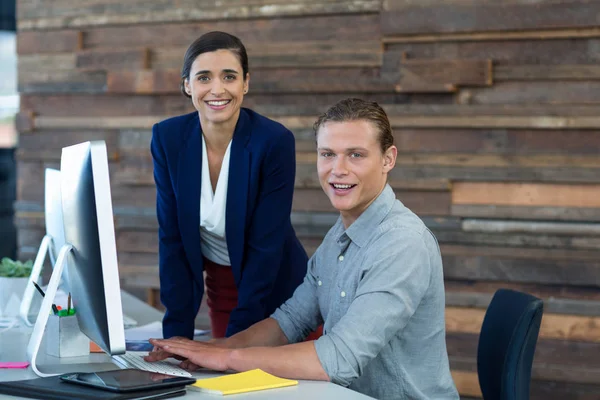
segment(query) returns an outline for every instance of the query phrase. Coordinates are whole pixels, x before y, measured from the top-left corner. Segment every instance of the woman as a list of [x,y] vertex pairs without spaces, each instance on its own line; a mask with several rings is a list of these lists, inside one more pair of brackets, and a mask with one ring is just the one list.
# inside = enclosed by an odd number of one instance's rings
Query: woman
[[244,45],[237,37],[221,32],[211,32],[199,37],[185,53],[181,77],[181,92],[191,99],[197,112],[165,120],[154,125],[151,148],[157,192],[157,213],[159,228],[160,298],[167,310],[163,322],[164,338],[176,336],[193,337],[194,322],[206,285],[213,338],[230,336],[267,317],[292,294],[306,274],[307,256],[292,227],[290,217],[295,175],[295,144],[293,134],[280,124],[241,106],[243,99],[249,88],[248,59]]

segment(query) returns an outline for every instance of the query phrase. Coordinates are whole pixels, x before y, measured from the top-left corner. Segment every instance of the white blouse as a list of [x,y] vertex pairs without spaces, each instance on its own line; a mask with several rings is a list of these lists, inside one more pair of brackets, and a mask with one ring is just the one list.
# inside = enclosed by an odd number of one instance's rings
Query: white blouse
[[220,265],[230,265],[230,261],[225,233],[226,209],[231,141],[228,146],[224,155],[220,172],[215,192],[213,193],[210,176],[208,159],[205,139],[203,136],[202,145],[202,176],[200,206],[200,223],[201,251],[206,258]]

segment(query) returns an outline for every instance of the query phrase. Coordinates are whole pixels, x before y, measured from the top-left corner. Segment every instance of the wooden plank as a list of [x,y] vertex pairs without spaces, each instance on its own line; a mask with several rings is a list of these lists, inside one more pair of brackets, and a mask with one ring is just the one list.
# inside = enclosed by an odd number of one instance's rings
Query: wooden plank
[[552,298],[559,298],[566,301],[570,300],[589,301],[600,302],[600,292],[596,287],[592,287],[556,285],[532,284],[516,282],[498,281],[455,280],[447,278],[445,281],[445,287],[447,292],[474,292],[485,293],[491,295],[501,288],[506,288],[526,292],[538,297],[547,299]]
[[417,127],[432,128],[436,127],[455,128],[512,128],[535,129],[552,129],[595,128],[600,120],[595,117],[582,117],[536,116],[529,117],[517,116],[438,116],[416,116],[406,117],[390,116],[389,119],[393,127]]
[[54,94],[61,93],[80,93],[97,94],[106,92],[106,83],[107,77],[105,71],[88,71],[66,70],[57,70],[55,71],[21,75],[19,77],[18,88],[20,93],[50,93]]
[[437,59],[464,59],[493,60],[495,64],[534,64],[539,65],[594,64],[598,59],[598,48],[600,41],[596,38],[572,40],[568,39],[544,40],[510,40],[504,37],[496,43],[492,43],[485,41],[439,41],[433,46],[429,43],[402,43],[386,45],[386,53],[405,53],[409,58],[418,59],[426,58]]
[[17,62],[17,67],[19,72],[19,76],[24,75],[29,75],[22,81],[27,82],[31,80],[36,81],[40,80],[35,78],[42,73],[46,75],[57,70],[73,70],[76,66],[76,53],[60,53],[58,54],[45,54],[23,55],[19,56]]
[[600,177],[596,168],[547,167],[471,167],[437,166],[424,165],[422,166],[404,166],[392,170],[389,175],[391,180],[399,178],[404,180],[423,179],[447,179],[455,181],[486,181],[490,182],[507,181],[566,183],[600,183]]
[[123,3],[104,3],[102,19],[95,12],[96,4],[78,4],[78,7],[72,7],[68,2],[54,5],[52,9],[29,7],[19,13],[17,23],[18,30],[35,30],[110,25],[123,25],[149,23],[201,21],[223,19],[259,18],[261,17],[336,14],[346,14],[372,12],[379,12],[379,0],[356,0],[351,3],[342,0],[334,1],[321,1],[317,3],[310,1],[303,1],[299,3],[283,3],[279,1],[273,1],[256,4],[227,4],[207,3],[200,7],[192,0],[180,1],[177,8],[173,9],[170,2],[166,0],[155,0],[150,8],[147,2],[138,1]]
[[17,156],[19,160],[44,161],[60,161],[61,151],[63,147],[78,143],[87,141],[102,140],[106,142],[108,151],[109,160],[113,161],[117,159],[118,155],[118,132],[114,130],[94,131],[36,131],[36,135],[21,135],[19,139],[19,147],[17,151]]
[[440,33],[408,35],[393,35],[383,37],[382,41],[384,44],[405,43],[421,43],[446,42],[501,41],[515,40],[528,41],[535,41],[565,39],[576,39],[595,38],[600,37],[600,28],[594,27],[589,28],[571,29],[539,29],[528,31],[475,32],[444,33]]
[[43,180],[44,182],[44,165],[40,162],[27,162],[19,161],[17,167],[17,200],[22,201],[38,201],[43,199],[44,189]]
[[596,65],[538,65],[534,64],[524,65],[511,65],[499,64],[494,66],[494,78],[497,82],[512,81],[535,81],[539,80],[543,81],[554,80],[596,80],[600,79],[600,67]]
[[[597,260],[579,260],[543,259],[535,260],[513,256],[496,256],[489,254],[454,254],[443,252],[444,273],[446,279],[457,279],[549,284],[554,285],[599,287],[600,283],[599,273],[600,265]],[[513,245],[510,241],[513,237],[504,236],[494,243],[490,240],[481,240],[477,243],[469,242],[465,239],[462,244],[494,245],[503,247]],[[449,232],[437,230],[435,232],[437,238],[442,244],[460,244],[457,239],[452,243],[447,238]],[[529,237],[530,241],[534,242],[538,247],[542,247],[539,242],[543,242],[543,238]],[[522,247],[528,245],[522,240],[513,244]],[[568,247],[569,250],[579,250],[573,247]],[[582,250],[591,249],[588,247]]]
[[20,56],[28,54],[47,53],[53,53],[74,52],[81,49],[83,37],[83,32],[76,30],[63,30],[65,31],[25,32],[19,32],[17,36],[17,52]]
[[[595,249],[600,247],[600,237],[594,237],[568,236],[570,237],[527,234],[499,234],[445,231],[440,231],[435,233],[441,243],[469,244],[476,245],[504,246],[527,247],[559,248],[576,249]],[[600,283],[594,279],[596,283]]]
[[24,133],[31,132],[34,128],[34,123],[35,115],[32,111],[25,108],[21,107],[21,111],[18,112],[15,117],[15,126],[16,130],[20,133]]
[[[489,105],[483,104],[420,104],[416,103],[392,104],[388,104],[382,103],[381,105],[390,117],[427,116],[427,117],[450,116],[456,117],[463,116],[473,117],[478,116],[509,116],[513,117],[518,116],[553,117],[551,116],[572,117],[596,116],[598,108],[596,105],[576,104],[567,105],[557,104],[526,104],[522,105],[502,104]],[[273,116],[276,113],[274,105],[268,104],[269,110],[273,109]],[[285,115],[289,115],[293,113],[288,112]],[[277,115],[283,115],[278,112]]]
[[[447,192],[425,191],[396,191],[397,197],[409,208],[419,215],[435,215],[442,216],[449,214],[449,195]],[[295,191],[292,208],[295,211],[306,211],[333,212],[335,211],[328,198],[321,189],[300,189]]]
[[[251,93],[348,93],[365,91],[376,92],[394,92],[394,85],[380,80],[376,68],[346,68],[342,70],[335,68],[312,68],[310,69],[295,69],[257,70],[253,72],[250,89]],[[134,71],[109,71],[108,76],[108,93],[161,94],[179,93],[180,69],[166,69],[164,70]]]
[[452,204],[474,204],[520,206],[542,206],[565,207],[585,207],[600,208],[600,185],[541,184],[521,183],[461,182],[454,182],[452,192]]
[[[74,114],[90,116],[128,116],[177,115],[193,111],[191,101],[179,93],[171,95],[151,96],[121,95],[105,95],[67,94],[55,95],[39,94],[31,95],[21,94],[21,110],[34,110],[38,115],[59,116],[70,116]],[[502,117],[594,117],[598,115],[598,107],[594,105],[577,104],[573,105],[534,104],[514,105],[501,104],[495,105],[429,104],[391,104],[403,95],[387,95],[355,92],[357,96],[370,100],[379,102],[390,117],[472,117],[477,116]],[[274,117],[301,116],[310,116],[304,127],[312,136],[312,124],[319,114],[340,99],[338,94],[324,94],[316,97],[311,94],[295,94],[259,95],[250,93],[244,100],[244,106],[252,108],[262,114]],[[548,134],[555,132],[556,136],[587,132],[591,135],[600,133],[597,126],[586,131],[580,130],[557,132],[553,130],[527,130],[518,132],[529,135],[533,133]],[[542,146],[544,141],[541,137],[531,146]],[[400,125],[397,129],[410,129]],[[442,126],[446,132],[449,126]]]
[[40,229],[45,230],[45,223],[44,212],[32,212],[18,211],[15,212],[14,221],[15,225],[18,229],[23,228],[29,228]]
[[133,129],[150,129],[156,123],[170,116],[145,116],[123,117],[106,118],[100,117],[64,117],[36,116],[34,122],[36,128],[43,129]]
[[452,216],[466,217],[499,218],[538,220],[583,221],[596,222],[600,222],[600,208],[555,207],[537,206],[512,206],[484,205],[454,204],[450,207]]
[[126,207],[147,208],[151,208],[156,206],[156,188],[153,186],[127,186],[119,184],[114,178],[110,181],[114,183],[111,188],[112,199],[114,208]]
[[381,28],[384,36],[435,33],[478,32],[492,31],[577,28],[597,27],[596,15],[600,13],[600,9],[596,3],[583,0],[567,0],[559,2],[532,3],[527,1],[517,1],[501,4],[493,2],[488,2],[475,4],[460,0],[420,3],[392,0],[386,0],[383,4],[383,11],[381,15]]
[[158,267],[131,265],[122,262],[119,266],[119,276],[122,284],[133,287],[150,288],[160,288],[160,281],[158,273]]
[[[600,132],[593,130],[564,130],[496,129],[409,129],[395,128],[394,133],[394,141],[400,152],[413,153],[465,153],[474,154],[478,153],[489,154],[586,154],[595,155],[600,153]],[[297,150],[307,151],[297,143]],[[310,150],[314,150],[314,138],[311,146]]]
[[[20,228],[17,232],[17,246],[20,252],[24,252],[30,254],[36,254],[40,244],[45,234],[45,230],[38,228]],[[27,262],[27,259],[23,260]]]
[[158,232],[138,231],[118,231],[116,237],[117,249],[120,251],[142,253],[158,253]]
[[[540,330],[539,337],[546,339],[554,339],[574,341],[600,342],[600,318],[594,317],[544,313]],[[450,307],[446,307],[446,332],[457,332],[479,334],[485,313],[485,310],[469,308]]]
[[[314,41],[334,42],[342,38],[349,42],[362,42],[367,38],[380,38],[378,14],[361,14],[317,15],[309,17],[303,16],[275,17],[252,19],[239,19],[234,22],[230,20],[203,21],[191,23],[176,22],[172,23],[165,22],[158,24],[134,24],[127,26],[114,26],[89,28],[85,30],[84,49],[94,49],[122,47],[151,46],[155,48],[185,48],[204,33],[212,31],[225,31],[241,38],[252,57],[254,47],[267,44],[271,46],[281,42],[288,43]],[[41,35],[47,32],[27,32],[28,35]],[[183,53],[180,53],[181,63],[183,59]],[[355,29],[359,25],[361,29]]]
[[129,94],[133,93],[138,94],[172,94],[179,93],[180,71],[173,69],[169,70],[160,70],[110,71],[107,76],[107,93]]
[[75,115],[90,117],[131,117],[157,115],[161,116],[174,115],[180,115],[194,110],[191,100],[180,94],[155,96],[119,95],[113,95],[105,94],[101,96],[90,94],[61,94],[57,95],[36,93],[30,95],[21,93],[21,110],[35,110],[36,114],[43,116],[62,117],[71,117]]
[[425,91],[431,85],[439,84],[442,85],[447,84],[451,92],[457,86],[490,86],[492,83],[492,65],[491,60],[425,59],[406,59],[401,62],[399,69],[400,75],[400,79],[396,88],[398,92]]
[[536,233],[541,235],[548,234],[582,236],[591,236],[600,235],[600,224],[586,223],[552,222],[522,221],[509,221],[482,219],[464,219],[462,222],[462,230],[468,232],[510,233]]
[[551,249],[540,249],[509,247],[491,247],[479,246],[475,247],[456,245],[446,245],[442,244],[441,248],[443,255],[459,255],[507,258],[511,259],[515,258],[538,261],[543,260],[581,261],[598,262],[600,253],[597,249],[589,250]]
[[[558,365],[538,364],[534,364],[532,369],[531,380],[539,384],[554,382],[558,382],[570,384],[574,383],[595,384],[600,381],[600,369],[577,368],[577,367]],[[477,358],[454,356],[449,359],[452,371],[467,373],[475,373],[475,378],[477,378]]]
[[469,102],[472,104],[514,104],[549,103],[559,104],[586,103],[591,103],[596,104],[600,102],[600,97],[599,92],[600,86],[600,82],[591,80],[589,81],[560,81],[554,82],[550,85],[544,81],[506,82],[501,82],[494,85],[493,89],[489,88],[477,88],[469,89]]
[[[564,299],[551,297],[547,298],[543,297],[544,305],[544,312],[554,314],[564,314],[584,316],[592,316],[596,317],[600,316],[600,301]],[[446,306],[455,307],[461,307],[487,309],[494,294],[487,293],[467,292],[454,292],[446,290]]]
[[[252,71],[257,69],[278,68],[353,67],[381,67],[383,50],[380,41],[371,41],[357,41],[353,42],[337,41],[302,41],[250,43],[246,46]],[[156,69],[176,69],[181,68],[183,57],[187,47],[153,48],[151,52],[151,68]]]
[[147,48],[120,48],[116,49],[81,51],[74,54],[75,58],[75,66],[80,69],[102,70],[137,69],[145,69],[150,68],[150,50]]

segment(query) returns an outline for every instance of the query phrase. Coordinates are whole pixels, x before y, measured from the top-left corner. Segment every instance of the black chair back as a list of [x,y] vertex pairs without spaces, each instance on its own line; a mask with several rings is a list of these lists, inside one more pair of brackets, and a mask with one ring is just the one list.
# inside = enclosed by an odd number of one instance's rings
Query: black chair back
[[500,288],[494,295],[489,305],[484,318],[478,344],[477,367],[480,386],[484,400],[529,400],[529,394],[532,365],[543,313],[543,303],[541,299],[522,292]]

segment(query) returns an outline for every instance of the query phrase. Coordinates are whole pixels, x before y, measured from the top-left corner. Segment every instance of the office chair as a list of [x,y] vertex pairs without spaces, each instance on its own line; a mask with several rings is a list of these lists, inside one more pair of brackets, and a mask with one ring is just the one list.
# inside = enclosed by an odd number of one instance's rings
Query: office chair
[[489,305],[485,315],[479,339],[477,355],[477,367],[480,387],[485,400],[528,400],[533,359],[543,313],[543,301],[526,293],[505,289],[499,289],[494,295]]

